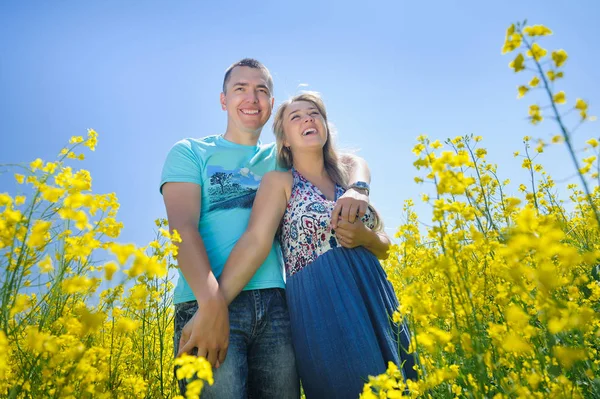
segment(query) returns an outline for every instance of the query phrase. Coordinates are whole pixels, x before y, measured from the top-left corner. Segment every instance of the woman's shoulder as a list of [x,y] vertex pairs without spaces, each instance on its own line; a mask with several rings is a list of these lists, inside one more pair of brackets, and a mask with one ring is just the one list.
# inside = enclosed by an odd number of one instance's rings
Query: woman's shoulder
[[290,196],[294,182],[294,178],[291,171],[287,170],[285,171],[273,170],[275,171],[268,172],[263,176],[260,185],[262,188],[267,190],[273,193],[278,192],[285,191],[286,198],[290,198]]
[[261,182],[261,186],[267,186],[270,190],[277,189],[284,189],[288,193],[289,193],[293,184],[293,175],[291,171],[270,171],[263,176]]
[[293,181],[293,175],[291,170],[281,171],[275,170],[277,171],[272,171],[268,172],[263,176],[262,181],[268,180],[269,181],[277,184],[278,183],[282,184],[284,183],[288,183]]

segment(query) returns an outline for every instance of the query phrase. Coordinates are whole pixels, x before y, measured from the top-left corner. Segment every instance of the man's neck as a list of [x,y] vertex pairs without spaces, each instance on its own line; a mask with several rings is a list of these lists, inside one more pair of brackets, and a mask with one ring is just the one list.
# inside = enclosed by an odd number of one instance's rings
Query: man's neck
[[260,135],[262,129],[254,132],[248,132],[242,131],[228,127],[226,131],[222,136],[228,141],[238,144],[250,146],[256,146],[258,142]]

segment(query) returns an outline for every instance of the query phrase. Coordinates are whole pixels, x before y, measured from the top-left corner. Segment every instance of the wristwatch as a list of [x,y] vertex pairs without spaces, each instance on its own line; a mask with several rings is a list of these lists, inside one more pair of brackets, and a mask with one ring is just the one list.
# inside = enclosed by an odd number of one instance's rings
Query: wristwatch
[[366,195],[368,196],[370,192],[370,188],[369,184],[363,181],[356,181],[348,186],[348,189],[352,188],[366,191]]

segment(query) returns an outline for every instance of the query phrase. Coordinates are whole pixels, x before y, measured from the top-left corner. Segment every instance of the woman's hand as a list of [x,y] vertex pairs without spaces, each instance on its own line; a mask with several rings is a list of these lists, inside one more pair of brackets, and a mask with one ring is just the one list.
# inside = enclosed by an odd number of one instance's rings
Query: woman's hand
[[358,218],[353,224],[340,219],[338,222],[338,227],[335,231],[335,234],[341,246],[347,248],[354,248],[360,246],[364,247],[372,253],[379,259],[386,259],[389,255],[388,251],[391,244],[389,237],[382,231],[374,231],[369,228]]
[[337,228],[335,228],[335,234],[341,246],[348,248],[352,248],[360,246],[366,246],[372,240],[374,232],[366,226],[364,224],[361,219],[357,219],[352,223],[340,218],[337,222]]

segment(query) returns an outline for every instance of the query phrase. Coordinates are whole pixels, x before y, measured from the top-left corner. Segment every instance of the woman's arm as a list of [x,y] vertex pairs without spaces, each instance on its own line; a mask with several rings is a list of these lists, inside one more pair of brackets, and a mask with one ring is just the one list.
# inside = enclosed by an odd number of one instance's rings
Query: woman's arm
[[219,287],[227,303],[230,304],[246,285],[269,254],[278,228],[286,208],[292,181],[290,172],[269,172],[263,177],[255,198],[248,227],[237,243],[229,256],[219,279]]
[[384,260],[388,258],[389,254],[389,249],[391,242],[389,238],[385,232],[379,232],[371,231],[370,239],[363,246],[374,254],[379,259]]
[[[369,200],[368,191],[356,188],[352,188],[347,190],[337,201],[332,213],[331,224],[332,228],[336,229],[338,221],[341,219],[346,221],[353,222],[362,218],[366,212],[369,204]],[[348,170],[349,174],[349,185],[360,181],[370,183],[371,177],[369,168],[365,160],[353,154],[340,154],[340,161],[344,168]]]

